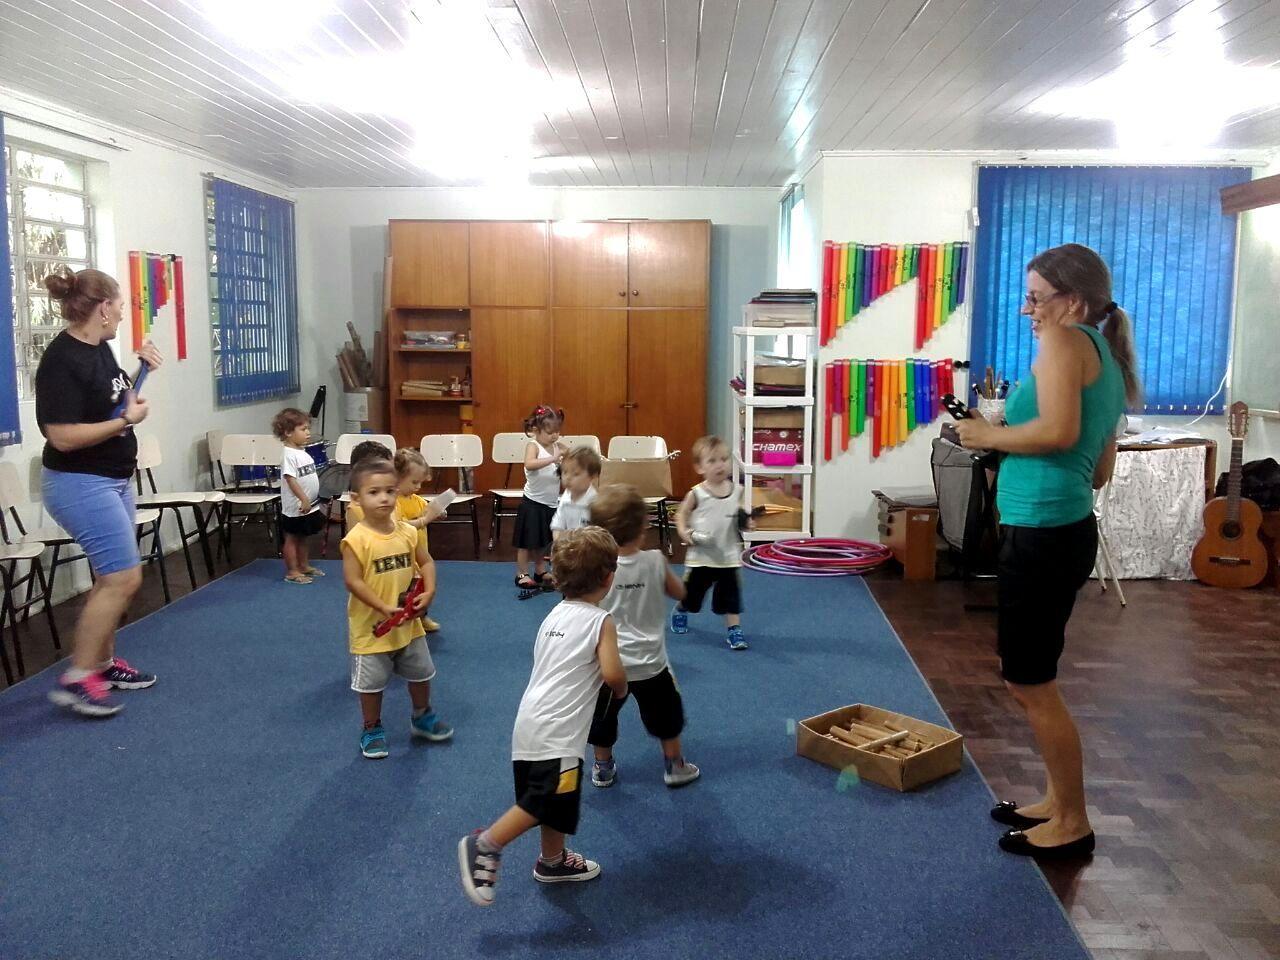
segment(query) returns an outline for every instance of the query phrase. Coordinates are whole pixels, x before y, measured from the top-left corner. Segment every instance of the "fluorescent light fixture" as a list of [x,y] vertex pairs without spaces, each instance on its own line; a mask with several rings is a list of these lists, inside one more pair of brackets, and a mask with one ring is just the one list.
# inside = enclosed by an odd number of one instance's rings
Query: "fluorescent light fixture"
[[201,7],[206,18],[221,32],[228,36],[241,46],[258,50],[279,49],[293,46],[306,37],[323,17],[335,11],[334,0],[201,0]]
[[[482,6],[469,0],[438,2],[421,1],[413,5],[405,48],[375,56],[317,56],[278,69],[273,78],[294,100],[336,107],[352,113],[383,116],[399,120],[412,129],[414,144],[408,160],[443,179],[462,182],[527,183],[530,173],[552,172],[557,158],[539,158],[532,127],[544,115],[562,110],[563,100],[544,71],[525,69],[512,60],[497,38]],[[563,158],[566,164],[576,163],[575,158]]]
[[1085,85],[1054,90],[1032,103],[1032,110],[1043,114],[1114,122],[1118,147],[1128,152],[1165,148],[1197,149],[1214,145],[1230,118],[1280,104],[1280,70],[1235,65],[1227,62],[1215,13],[1199,6],[1174,16],[1175,31],[1157,48],[1144,37],[1147,24],[1133,24],[1133,35],[1125,47],[1126,62],[1111,73]]

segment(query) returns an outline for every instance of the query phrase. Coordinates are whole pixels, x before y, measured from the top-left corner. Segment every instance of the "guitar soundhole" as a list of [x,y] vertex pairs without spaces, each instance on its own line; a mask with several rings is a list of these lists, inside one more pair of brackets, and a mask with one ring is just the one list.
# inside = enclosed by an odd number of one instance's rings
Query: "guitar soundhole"
[[1222,536],[1226,539],[1232,540],[1238,538],[1242,532],[1242,528],[1239,522],[1233,521],[1227,521],[1222,524],[1220,530]]

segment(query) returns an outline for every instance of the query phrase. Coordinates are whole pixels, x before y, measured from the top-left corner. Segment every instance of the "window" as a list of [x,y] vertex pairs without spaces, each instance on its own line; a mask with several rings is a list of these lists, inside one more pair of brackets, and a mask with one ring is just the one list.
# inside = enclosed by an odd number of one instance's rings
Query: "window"
[[778,258],[778,286],[784,288],[811,286],[807,276],[809,266],[804,259],[812,254],[808,241],[805,217],[803,185],[795,184],[788,189],[780,201],[780,212]]
[[[1220,188],[1250,179],[1250,170],[1238,167],[982,167],[978,179],[979,223],[974,268],[975,281],[971,357],[975,372],[991,366],[1011,380],[1026,378],[1034,347],[1028,320],[1018,314],[1024,292],[1025,264],[1040,251],[1070,241],[1096,249],[1112,270],[1113,298],[1131,316],[1146,412],[1180,414],[1205,407],[1223,382],[1229,355],[1236,232],[1234,218],[1221,215]],[[1223,410],[1219,399],[1209,412]]]
[[62,317],[47,295],[42,281],[48,274],[64,266],[77,271],[93,266],[93,219],[87,191],[87,170],[85,161],[9,140],[4,147],[5,179],[8,185],[7,204],[15,358],[19,398],[34,399],[33,377],[46,345],[64,328]]
[[213,371],[218,405],[252,403],[299,393],[294,207],[291,202],[212,177],[205,180]]

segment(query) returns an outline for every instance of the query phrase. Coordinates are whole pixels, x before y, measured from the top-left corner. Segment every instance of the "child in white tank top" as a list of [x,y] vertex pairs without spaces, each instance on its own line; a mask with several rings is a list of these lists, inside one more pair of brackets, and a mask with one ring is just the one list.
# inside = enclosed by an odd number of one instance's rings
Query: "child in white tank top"
[[[698,778],[700,768],[684,759],[680,737],[684,726],[683,700],[669,665],[666,646],[666,597],[682,601],[686,591],[660,551],[640,549],[649,524],[647,505],[634,486],[613,484],[603,489],[591,506],[590,522],[608,531],[619,544],[618,564],[612,587],[600,604],[612,616],[617,631],[619,652],[629,685],[647,732],[660,740],[664,761],[664,781],[668,787],[680,787]],[[617,769],[612,752],[618,736],[618,716],[626,700],[614,697],[608,687],[601,688],[588,739],[594,750],[592,784],[601,788],[614,785]]]
[[678,603],[672,615],[672,631],[677,634],[688,633],[688,614],[699,612],[706,593],[712,591],[712,613],[723,615],[727,630],[726,643],[732,651],[748,649],[741,627],[741,554],[742,490],[730,480],[729,448],[719,437],[700,437],[691,447],[695,468],[705,479],[692,489],[681,504],[677,516],[677,531],[688,548],[686,555],[685,597]]
[[593,710],[602,680],[619,699],[627,695],[626,674],[619,656],[616,630],[610,615],[597,605],[610,588],[617,562],[617,547],[611,535],[595,526],[566,532],[554,545],[553,560],[564,599],[542,622],[535,645],[532,675],[520,703],[512,739],[512,753],[517,802],[492,825],[460,839],[458,847],[459,864],[465,893],[478,906],[492,903],[503,848],[536,825],[541,827],[541,854],[533,870],[536,881],[547,883],[590,880],[599,874],[600,865],[565,848],[565,836],[576,832],[580,805],[582,761]]
[[534,590],[540,587],[548,592],[555,589],[543,558],[546,549],[553,541],[551,525],[560,497],[559,465],[568,450],[559,438],[564,416],[563,410],[540,403],[524,422],[524,431],[532,436],[525,449],[524,466],[526,478],[521,502],[515,519],[513,544],[517,549],[517,567],[515,582],[522,590]]

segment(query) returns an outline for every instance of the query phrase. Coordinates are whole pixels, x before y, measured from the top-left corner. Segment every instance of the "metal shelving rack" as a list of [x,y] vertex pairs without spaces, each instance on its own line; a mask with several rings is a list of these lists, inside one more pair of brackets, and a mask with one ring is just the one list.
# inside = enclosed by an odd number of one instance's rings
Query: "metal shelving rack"
[[[734,389],[735,411],[732,430],[733,480],[736,485],[756,476],[783,477],[800,476],[802,509],[799,528],[783,530],[752,530],[743,532],[744,541],[757,542],[812,536],[814,460],[814,413],[816,402],[816,322],[805,326],[751,326],[752,306],[743,310],[748,325],[733,327],[733,368],[744,380],[744,393]],[[803,462],[791,467],[768,466],[754,461],[753,444],[743,442],[745,437],[754,437],[756,409],[799,409],[803,411]],[[757,395],[755,391],[755,359],[758,354],[758,342],[779,337],[800,337],[804,343],[801,359],[806,360],[804,391],[802,395]],[[747,482],[749,502],[754,502],[753,488]],[[813,308],[806,307],[809,317],[815,320]],[[788,304],[789,313],[797,308]]]

